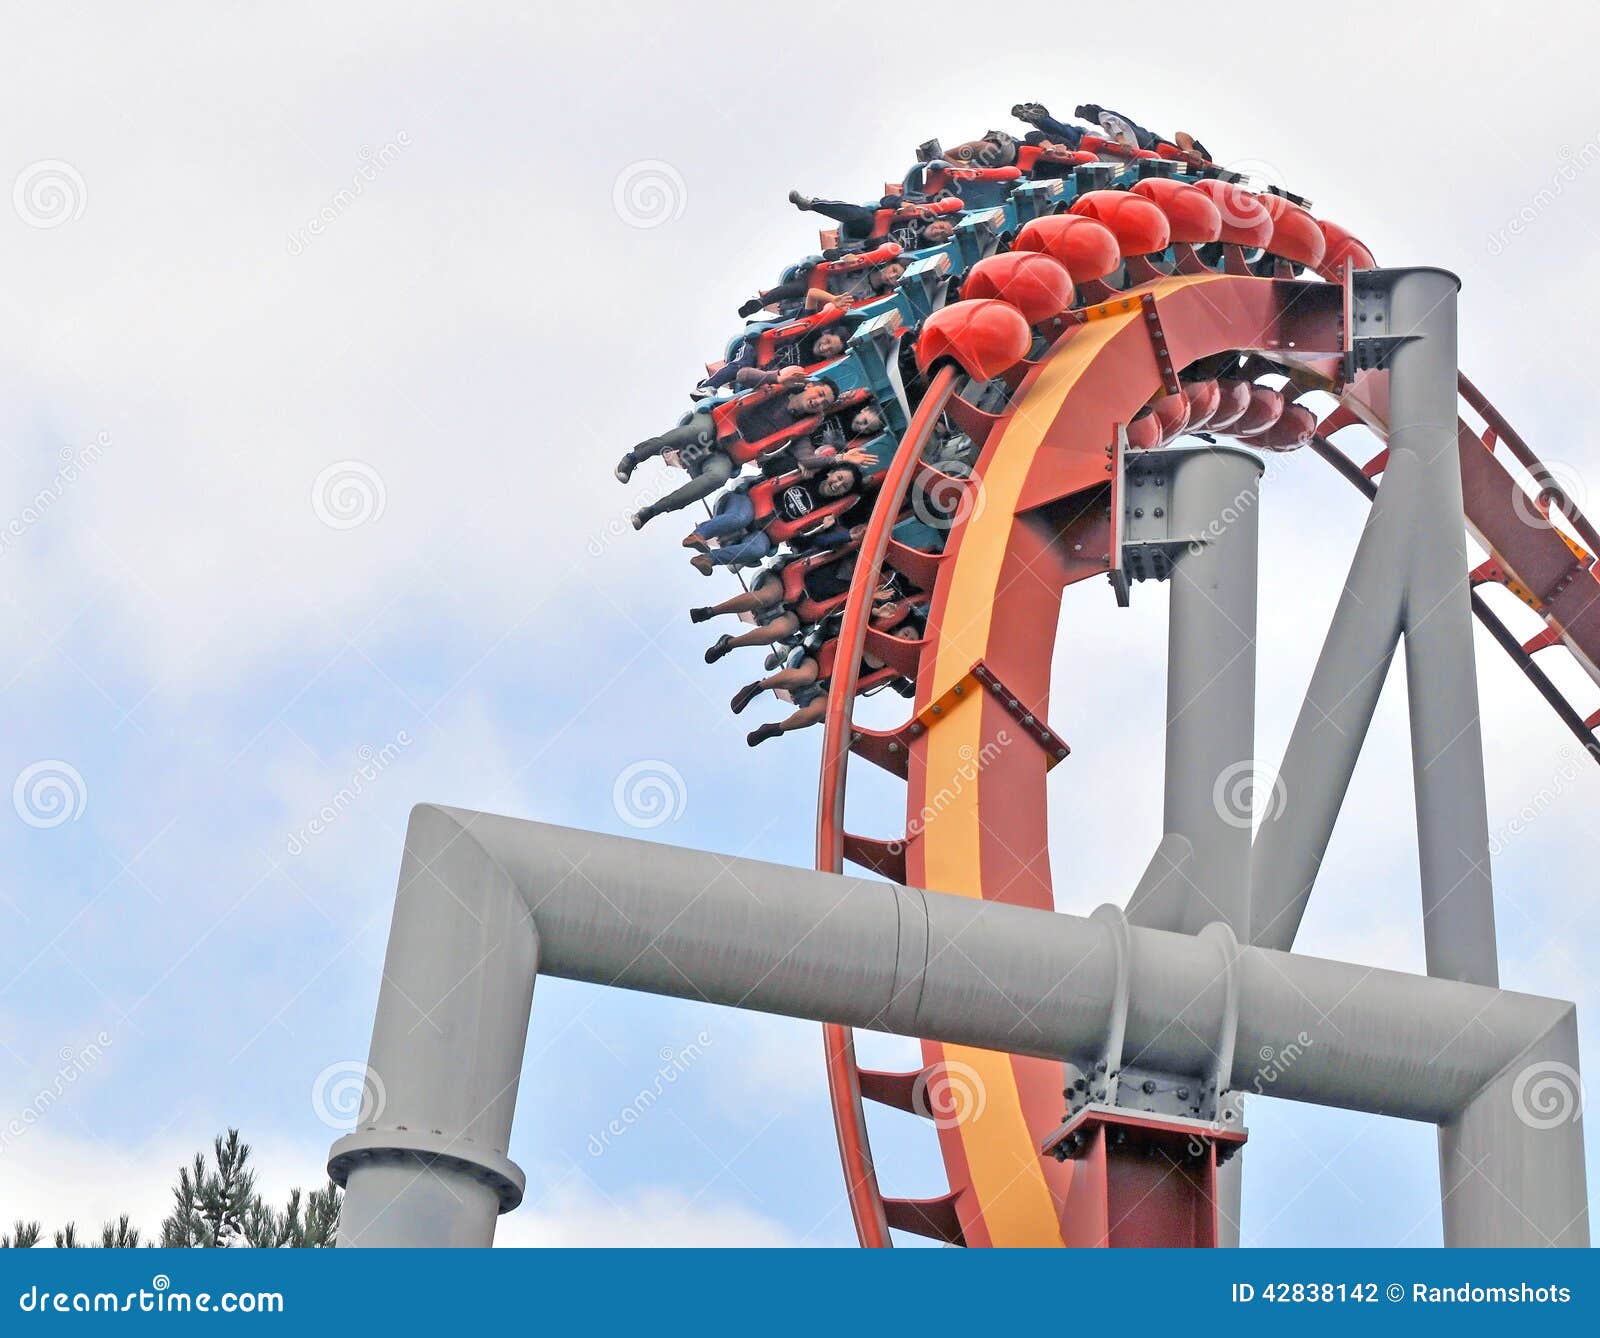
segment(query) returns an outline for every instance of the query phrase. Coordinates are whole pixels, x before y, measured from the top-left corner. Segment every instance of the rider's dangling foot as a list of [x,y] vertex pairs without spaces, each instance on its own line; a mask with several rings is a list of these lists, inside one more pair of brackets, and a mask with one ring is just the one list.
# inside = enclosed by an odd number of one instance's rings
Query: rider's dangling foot
[[690,560],[690,565],[701,574],[708,577],[713,573],[714,567],[709,554],[698,554]]
[[732,635],[724,634],[717,639],[704,653],[704,659],[707,664],[715,664],[731,650]]
[[798,209],[803,211],[811,208],[814,202],[812,198],[804,195],[799,190],[791,190],[788,194],[788,200]]
[[633,451],[631,450],[623,454],[615,468],[614,473],[619,482],[626,483],[630,481],[633,472],[639,462]]
[[689,612],[691,623],[698,624],[709,620],[715,615],[710,607],[703,606],[691,608]]
[[765,723],[747,735],[747,746],[754,747],[770,739],[778,737],[783,733],[782,727],[774,723]]
[[759,682],[753,682],[740,688],[733,696],[730,701],[731,710],[736,714],[740,713],[763,691]]

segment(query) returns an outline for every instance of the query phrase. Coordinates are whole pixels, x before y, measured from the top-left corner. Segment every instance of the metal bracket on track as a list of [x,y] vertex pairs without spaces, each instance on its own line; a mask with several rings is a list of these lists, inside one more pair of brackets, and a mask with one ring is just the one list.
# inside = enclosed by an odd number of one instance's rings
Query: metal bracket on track
[[922,710],[908,725],[907,732],[912,739],[920,736],[945,717],[963,700],[982,690],[987,690],[1002,708],[1045,751],[1047,771],[1070,754],[1070,747],[1033,710],[1006,687],[981,660],[948,690]]

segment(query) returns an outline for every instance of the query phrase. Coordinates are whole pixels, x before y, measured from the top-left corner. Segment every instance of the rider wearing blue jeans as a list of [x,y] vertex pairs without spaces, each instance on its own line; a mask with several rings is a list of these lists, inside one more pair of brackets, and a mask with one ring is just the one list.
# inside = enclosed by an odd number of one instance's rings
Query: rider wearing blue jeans
[[718,500],[714,514],[694,527],[692,533],[698,540],[719,540],[719,547],[694,559],[694,565],[706,574],[715,566],[754,565],[769,555],[774,547],[764,529],[750,530],[756,519],[756,507],[745,490],[734,490],[726,493]]

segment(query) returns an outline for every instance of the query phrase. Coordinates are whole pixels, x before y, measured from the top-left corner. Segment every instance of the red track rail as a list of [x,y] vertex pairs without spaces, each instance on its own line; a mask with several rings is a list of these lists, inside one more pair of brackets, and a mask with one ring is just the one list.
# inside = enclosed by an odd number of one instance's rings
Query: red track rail
[[[889,541],[930,436],[954,389],[956,371],[947,365],[935,372],[880,487],[879,497],[861,543],[842,620],[824,724],[818,807],[816,867],[824,872],[842,872],[845,831],[843,825],[846,776],[859,671],[872,604]],[[824,1029],[827,1072],[851,1211],[862,1246],[887,1247],[892,1243],[870,1153],[852,1033],[848,1028],[828,1024]]]
[[[863,540],[840,631],[840,646],[825,719],[819,792],[816,864],[823,871],[842,872],[847,850],[857,844],[856,861],[871,843],[849,836],[844,827],[845,791],[849,754],[863,739],[853,724],[853,710],[873,598],[908,491],[918,475],[922,455],[941,413],[999,421],[976,413],[954,394],[956,372],[947,366],[935,375],[891,464]],[[891,1225],[958,1243],[961,1237],[948,1201],[884,1198],[877,1183],[863,1105],[863,1076],[876,1097],[907,1107],[912,1075],[862,1073],[857,1064],[850,1029],[825,1027],[827,1072],[849,1202],[858,1237],[865,1247],[892,1246]],[[1592,549],[1600,549],[1600,536],[1522,439],[1465,376],[1461,379],[1462,398],[1489,426],[1481,436],[1462,424],[1463,440],[1480,444],[1491,459],[1497,443],[1503,443],[1549,502]],[[1596,761],[1600,763],[1599,715],[1586,719],[1533,659],[1534,650],[1561,643],[1551,634],[1524,645],[1477,593],[1472,594],[1473,612]],[[1383,456],[1362,468],[1319,432],[1312,442],[1313,450],[1370,499],[1375,494]],[[1576,577],[1595,585],[1595,611],[1600,613],[1600,589],[1590,556],[1576,551],[1561,589]],[[1503,547],[1549,545],[1551,531],[1524,524],[1528,537],[1500,526]],[[1322,424],[1330,432],[1357,423],[1355,416],[1341,408]],[[1531,555],[1506,551],[1506,565],[1514,570]],[[1574,650],[1594,655],[1586,636],[1570,637]],[[1482,530],[1484,521],[1469,498],[1467,518]],[[1508,509],[1512,504],[1510,491],[1494,495]]]

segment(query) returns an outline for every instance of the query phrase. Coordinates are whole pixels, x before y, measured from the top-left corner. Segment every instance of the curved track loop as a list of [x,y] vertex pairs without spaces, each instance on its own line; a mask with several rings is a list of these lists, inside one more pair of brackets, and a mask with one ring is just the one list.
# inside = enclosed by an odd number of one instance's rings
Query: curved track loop
[[[1044,722],[1061,595],[1066,586],[1109,570],[1112,545],[1109,440],[1162,390],[1163,378],[1138,304],[1118,302],[1089,322],[1069,326],[1044,358],[1014,378],[1010,407],[996,417],[961,400],[949,369],[937,373],[884,483],[852,584],[826,718],[818,817],[817,867],[840,872],[845,858],[918,887],[1035,906],[1053,907],[1044,775],[1054,761],[993,691],[958,692],[980,660],[1021,707]],[[852,1213],[862,1245],[889,1246],[891,1227],[966,1245],[1093,1245],[1072,1202],[1073,1164],[1042,1158],[1037,1149],[1062,1118],[1061,1066],[1013,1055],[926,1043],[920,1072],[860,1071],[848,1029],[826,1029],[830,1087]],[[1591,554],[1548,520],[1548,507],[1559,509],[1589,549],[1600,548],[1592,527],[1506,422],[1463,377],[1463,395],[1487,428],[1460,427],[1467,522],[1492,556],[1473,575],[1474,584],[1502,581],[1544,619],[1545,630],[1522,645],[1475,593],[1473,610],[1600,762],[1593,729],[1532,660],[1537,651],[1562,644],[1600,682],[1600,591]],[[1370,497],[1384,457],[1356,466],[1327,438],[1357,424],[1385,436],[1386,376],[1367,372],[1345,386],[1335,372],[1340,347],[1284,337],[1289,311],[1317,286],[1235,275],[1190,273],[1138,286],[1157,300],[1173,367],[1224,352],[1254,350],[1298,372],[1285,397],[1320,389],[1340,396],[1312,441],[1313,449]],[[915,578],[933,593],[927,640],[915,645],[916,715],[897,731],[860,729],[851,719],[871,600],[885,561]],[[942,411],[981,437],[979,500],[955,526],[941,555],[911,552],[890,536],[935,422]],[[951,1189],[933,1200],[884,1198],[875,1179],[862,1099],[928,1114],[928,1093],[942,1089],[955,1117],[936,1120]],[[844,827],[845,775],[852,751],[907,781],[907,828],[889,841],[855,836]],[[1535,500],[1494,457],[1501,442],[1530,474],[1541,495]]]

